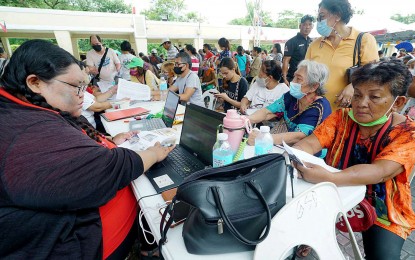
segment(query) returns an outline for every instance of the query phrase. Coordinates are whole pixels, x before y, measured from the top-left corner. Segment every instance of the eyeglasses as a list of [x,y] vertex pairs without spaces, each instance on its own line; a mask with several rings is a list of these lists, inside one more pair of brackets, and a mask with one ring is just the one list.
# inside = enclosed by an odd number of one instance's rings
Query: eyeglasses
[[186,64],[188,63],[182,62],[178,63],[176,62],[175,61],[174,66],[176,66],[176,67],[180,65]]
[[81,92],[85,92],[86,88],[87,88],[88,84],[83,82],[78,85],[80,86],[77,86],[73,84],[63,81],[56,79],[53,80],[69,85],[78,89],[77,94],[77,96],[79,96]]

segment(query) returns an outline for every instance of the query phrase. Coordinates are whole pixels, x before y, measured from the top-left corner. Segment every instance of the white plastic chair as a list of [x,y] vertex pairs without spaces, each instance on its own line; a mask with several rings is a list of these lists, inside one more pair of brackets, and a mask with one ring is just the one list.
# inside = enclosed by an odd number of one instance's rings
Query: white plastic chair
[[202,98],[203,102],[205,102],[205,98],[209,98],[207,105],[207,108],[211,110],[214,110],[215,108],[216,100],[215,96],[211,93],[210,92],[218,93],[220,92],[216,89],[209,89],[211,90],[207,90],[202,94]]
[[[321,260],[345,259],[336,239],[335,223],[339,213],[346,215],[342,211],[342,204],[338,193],[337,188],[334,184],[326,182],[318,184],[306,191],[302,193],[287,204],[276,214],[272,220],[271,229],[267,238],[261,243],[257,245],[254,254],[254,259],[258,260],[267,259],[285,259],[296,245],[306,245],[311,246]],[[346,218],[346,223],[349,231],[349,235],[355,256],[355,259],[362,259],[355,237]]]

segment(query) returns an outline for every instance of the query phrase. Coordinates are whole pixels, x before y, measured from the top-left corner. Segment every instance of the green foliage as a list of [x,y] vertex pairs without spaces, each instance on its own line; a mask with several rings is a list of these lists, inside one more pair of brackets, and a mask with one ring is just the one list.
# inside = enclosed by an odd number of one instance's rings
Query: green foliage
[[[252,2],[248,2],[247,7],[247,13],[245,17],[239,18],[234,19],[229,22],[229,24],[234,25],[239,25],[254,26],[255,24],[254,14],[256,9],[253,3]],[[270,13],[269,12],[261,11],[258,16],[260,17],[261,25],[267,27],[271,27],[273,24]]]
[[204,18],[200,17],[196,12],[190,12],[186,13],[186,6],[183,0],[154,0],[152,6],[148,9],[141,12],[141,14],[145,15],[148,20],[162,21],[163,20],[183,22],[203,22]]
[[94,0],[29,0],[0,0],[0,6],[24,7],[27,8],[39,8],[50,9],[69,10],[84,11],[97,12],[124,13],[131,13],[131,5],[125,4],[123,0],[102,0],[98,1]]
[[[9,38],[9,42],[11,47],[12,52],[13,52],[22,44],[31,39],[23,38]],[[49,39],[43,39],[52,42],[53,44],[57,45],[57,43],[56,39],[52,39],[48,38]]]
[[[110,48],[116,50],[120,51],[120,47],[121,43],[125,40],[121,39],[102,39],[102,42],[105,46]],[[90,45],[89,39],[79,39],[78,42],[78,48],[80,52],[87,52],[92,49]]]
[[305,15],[300,13],[296,13],[293,11],[289,10],[285,10],[282,12],[278,13],[277,18],[278,16],[277,20],[273,25],[273,27],[282,28],[298,29],[299,28],[300,20]]
[[[150,43],[148,44],[147,45],[147,53],[143,53],[146,55],[150,54],[152,49],[156,49],[157,51],[157,55],[160,56],[160,54],[163,54],[165,58],[167,54],[167,51],[161,46],[159,45],[161,44]],[[138,53],[137,54],[138,56]]]
[[415,14],[409,14],[405,16],[403,16],[399,14],[396,14],[390,17],[393,20],[406,24],[410,24],[415,22]]

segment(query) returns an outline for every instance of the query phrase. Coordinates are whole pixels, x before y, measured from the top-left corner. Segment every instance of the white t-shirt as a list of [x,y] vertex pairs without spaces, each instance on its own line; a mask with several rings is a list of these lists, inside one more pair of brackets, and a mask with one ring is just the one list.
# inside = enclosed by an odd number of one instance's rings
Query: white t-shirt
[[[100,79],[104,81],[111,82],[113,82],[115,77],[117,73],[116,67],[115,65],[120,63],[120,61],[117,56],[115,52],[110,48],[109,48],[101,69],[100,75]],[[87,65],[96,67],[98,70],[101,59],[104,54],[101,55],[94,50],[91,50],[87,52]]]
[[94,112],[87,109],[95,103],[95,97],[91,94],[89,92],[85,92],[84,95],[84,99],[82,109],[82,115],[87,119],[90,124],[94,126],[95,129],[96,125],[94,118]]
[[121,68],[119,74],[120,77],[126,80],[130,80],[130,70],[127,66],[135,56],[129,53],[127,54],[121,54],[119,57],[120,62],[121,64]]
[[173,85],[179,88],[179,94],[183,94],[186,88],[193,88],[196,90],[190,98],[189,102],[200,106],[204,106],[204,103],[202,99],[202,93],[200,80],[197,74],[191,71],[189,71],[189,72],[186,76],[182,77],[178,76],[174,84]]
[[[271,104],[275,102],[278,99],[285,93],[289,91],[289,87],[284,83],[279,83],[276,87],[271,90],[267,89],[266,87],[262,87],[257,84],[257,82],[256,82],[252,84],[245,96],[250,102],[251,100],[250,108],[261,108],[266,107]],[[258,105],[262,105],[262,107],[258,107]]]

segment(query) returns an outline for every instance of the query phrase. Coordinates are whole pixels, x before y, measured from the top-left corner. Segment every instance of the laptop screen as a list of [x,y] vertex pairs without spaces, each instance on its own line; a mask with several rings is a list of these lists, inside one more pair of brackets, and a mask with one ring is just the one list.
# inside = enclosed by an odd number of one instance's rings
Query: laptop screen
[[174,120],[177,108],[179,101],[179,96],[175,93],[171,91],[169,91],[167,96],[163,113],[162,118],[167,128],[171,128],[173,125]]
[[180,141],[180,146],[182,146],[188,151],[197,157],[206,165],[212,165],[212,148],[216,141],[217,129],[218,125],[222,124],[225,115],[193,104],[188,104],[186,108]]

